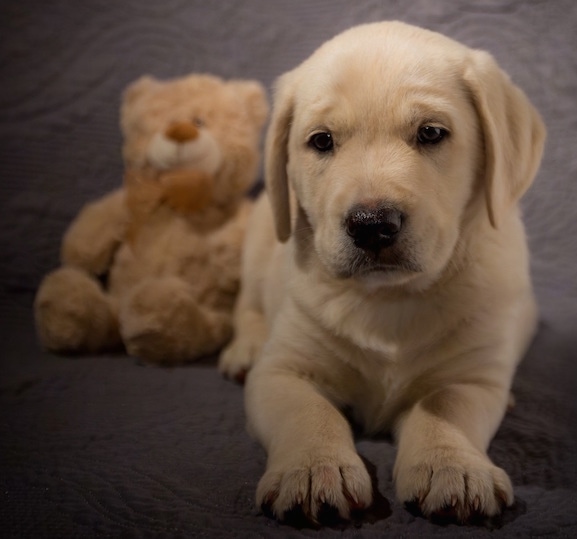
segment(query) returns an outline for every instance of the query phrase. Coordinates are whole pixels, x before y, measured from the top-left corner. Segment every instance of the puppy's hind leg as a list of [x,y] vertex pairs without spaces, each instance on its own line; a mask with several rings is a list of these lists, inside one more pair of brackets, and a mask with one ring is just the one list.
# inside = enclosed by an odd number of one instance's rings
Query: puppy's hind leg
[[220,372],[225,376],[238,382],[243,383],[248,372],[260,356],[262,347],[267,337],[267,327],[264,315],[258,305],[256,299],[248,287],[241,291],[234,313],[234,338],[221,354],[218,366]]
[[234,333],[233,340],[222,353],[219,362],[219,371],[225,376],[243,383],[247,373],[259,358],[264,343],[268,336],[267,320],[265,314],[265,290],[269,275],[275,271],[273,264],[276,240],[273,226],[268,226],[272,221],[272,213],[266,196],[261,196],[256,203],[250,218],[242,256],[241,287],[235,308],[233,321]]

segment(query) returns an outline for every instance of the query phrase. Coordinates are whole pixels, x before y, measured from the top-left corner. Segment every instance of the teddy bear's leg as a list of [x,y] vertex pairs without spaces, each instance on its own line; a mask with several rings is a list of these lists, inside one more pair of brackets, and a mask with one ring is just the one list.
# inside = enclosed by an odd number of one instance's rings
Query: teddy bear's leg
[[55,352],[92,352],[119,347],[121,344],[117,321],[111,301],[97,281],[83,271],[72,267],[63,267],[47,275],[43,280],[38,290],[34,304],[35,319],[38,335],[44,347]]
[[145,360],[161,364],[173,364],[193,360],[216,352],[230,339],[232,331],[232,318],[229,313],[214,311],[199,304],[190,285],[178,277],[163,277],[165,278],[148,279],[138,284],[122,302],[119,315],[122,337],[128,353]]

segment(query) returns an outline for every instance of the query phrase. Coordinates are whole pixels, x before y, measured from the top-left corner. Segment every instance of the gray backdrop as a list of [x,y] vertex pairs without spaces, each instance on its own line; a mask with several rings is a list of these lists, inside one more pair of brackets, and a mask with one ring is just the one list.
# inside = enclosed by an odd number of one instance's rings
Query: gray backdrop
[[[577,535],[577,424],[575,351],[577,323],[577,221],[573,215],[577,204],[577,3],[572,0],[440,0],[294,1],[102,0],[0,0],[0,530],[11,536],[279,536],[322,536],[373,537],[384,535],[485,535],[491,527],[496,535]],[[532,269],[541,311],[541,330],[516,380],[517,407],[508,415],[491,448],[491,456],[512,475],[518,503],[501,520],[475,527],[438,526],[410,514],[394,500],[390,478],[395,449],[388,440],[359,440],[358,448],[373,469],[382,500],[357,528],[294,531],[259,514],[253,506],[253,492],[265,462],[263,450],[245,434],[241,388],[220,379],[211,360],[184,369],[151,369],[126,356],[63,358],[43,353],[36,343],[31,315],[32,296],[42,276],[58,264],[59,241],[67,225],[82,205],[120,184],[122,172],[118,110],[120,92],[129,82],[145,73],[167,78],[197,71],[261,80],[268,88],[278,75],[299,63],[326,39],[355,23],[396,18],[440,31],[471,46],[490,50],[541,111],[549,131],[544,161],[535,184],[523,202],[533,256]]]

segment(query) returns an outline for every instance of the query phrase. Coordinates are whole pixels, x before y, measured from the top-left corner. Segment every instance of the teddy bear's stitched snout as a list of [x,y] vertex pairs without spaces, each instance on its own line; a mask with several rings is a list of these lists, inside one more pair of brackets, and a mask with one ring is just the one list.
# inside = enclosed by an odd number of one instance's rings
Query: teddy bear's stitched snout
[[212,133],[206,129],[201,129],[192,122],[176,121],[169,124],[167,128],[153,136],[148,146],[148,162],[156,168],[166,170],[176,167],[192,168],[210,174],[215,174],[222,162],[222,155],[221,150]]
[[187,122],[173,122],[168,128],[165,133],[165,136],[175,142],[180,143],[188,142],[196,139],[199,135],[199,130],[194,124]]

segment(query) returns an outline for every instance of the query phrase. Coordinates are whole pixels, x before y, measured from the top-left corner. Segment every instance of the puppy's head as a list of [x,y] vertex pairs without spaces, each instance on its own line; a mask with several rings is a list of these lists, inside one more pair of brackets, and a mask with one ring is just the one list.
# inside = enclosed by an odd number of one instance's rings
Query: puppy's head
[[355,27],[326,43],[304,63],[279,79],[273,116],[267,139],[266,158],[266,180],[279,240],[286,241],[294,228],[300,233],[308,231],[311,248],[327,271],[337,278],[350,278],[388,286],[414,282],[424,286],[434,281],[447,265],[457,245],[464,221],[474,215],[498,228],[532,181],[540,162],[545,130],[537,113],[520,90],[515,87],[487,53],[472,50],[438,34],[399,23],[389,22]]

